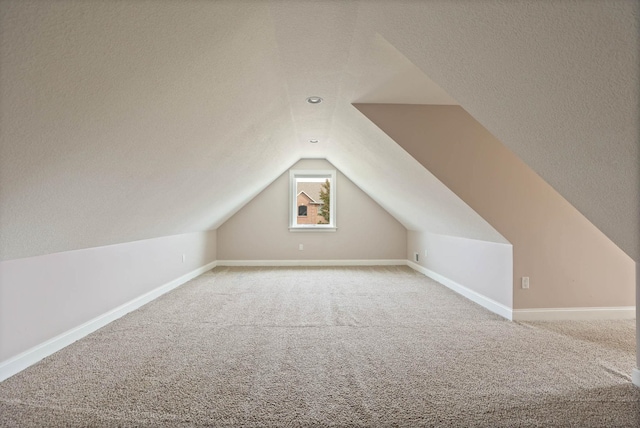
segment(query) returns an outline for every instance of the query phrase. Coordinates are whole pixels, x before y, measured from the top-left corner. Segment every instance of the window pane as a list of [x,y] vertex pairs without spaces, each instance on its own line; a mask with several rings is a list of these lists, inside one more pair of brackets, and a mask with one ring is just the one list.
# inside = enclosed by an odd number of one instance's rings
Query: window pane
[[296,203],[298,207],[298,217],[296,221],[296,225],[306,225],[329,224],[330,216],[330,178],[324,177],[310,177],[306,178],[296,178]]
[[290,229],[310,230],[310,229],[330,231],[336,231],[335,221],[335,190],[336,174],[335,170],[293,170],[289,171],[290,181]]

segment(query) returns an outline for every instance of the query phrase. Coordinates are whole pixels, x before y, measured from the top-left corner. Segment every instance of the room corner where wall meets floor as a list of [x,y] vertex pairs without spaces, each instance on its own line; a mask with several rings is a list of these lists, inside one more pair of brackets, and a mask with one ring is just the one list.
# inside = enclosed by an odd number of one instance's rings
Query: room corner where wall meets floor
[[206,273],[0,384],[0,425],[7,426],[89,426],[443,426],[466,427],[526,426],[637,427],[640,414],[640,391],[631,386],[628,374],[634,365],[633,321],[512,324],[405,266],[304,268],[220,267]]
[[171,236],[0,262],[0,296],[0,379],[4,379],[88,334],[215,266],[217,232],[209,231]]

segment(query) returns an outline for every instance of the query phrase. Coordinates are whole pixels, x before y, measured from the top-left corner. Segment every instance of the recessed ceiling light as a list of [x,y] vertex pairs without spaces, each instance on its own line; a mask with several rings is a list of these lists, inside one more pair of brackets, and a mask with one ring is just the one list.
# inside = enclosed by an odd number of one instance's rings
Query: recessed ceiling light
[[314,144],[319,142],[319,140],[315,139],[310,139],[309,142]]
[[320,97],[316,96],[311,96],[306,99],[307,102],[311,104],[318,104],[322,102],[324,100]]

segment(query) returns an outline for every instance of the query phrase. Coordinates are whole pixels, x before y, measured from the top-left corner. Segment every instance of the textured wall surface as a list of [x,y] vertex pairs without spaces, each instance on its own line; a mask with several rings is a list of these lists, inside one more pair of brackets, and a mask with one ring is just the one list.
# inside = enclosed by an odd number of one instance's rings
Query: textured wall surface
[[[331,187],[336,193],[336,220],[337,230],[333,232],[290,232],[289,227],[289,173],[283,174],[261,193],[226,222],[218,230],[218,260],[354,260],[391,259],[404,260],[406,251],[406,229],[395,219],[341,173],[337,171],[336,183]],[[325,160],[300,160],[291,169],[335,169],[335,167]],[[303,244],[303,250],[299,251],[299,244]]]

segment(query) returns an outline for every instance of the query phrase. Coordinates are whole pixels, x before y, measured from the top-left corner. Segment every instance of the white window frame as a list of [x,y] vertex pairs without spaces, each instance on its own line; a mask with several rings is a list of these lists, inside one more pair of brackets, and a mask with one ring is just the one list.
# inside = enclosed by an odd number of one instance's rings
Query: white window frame
[[[321,231],[328,232],[333,232],[337,230],[336,221],[336,170],[290,170],[290,186],[289,209],[290,217],[289,230],[293,232]],[[331,187],[330,196],[330,215],[329,224],[306,224],[300,225],[296,224],[298,211],[297,200],[297,189],[296,178],[329,178]]]

